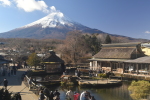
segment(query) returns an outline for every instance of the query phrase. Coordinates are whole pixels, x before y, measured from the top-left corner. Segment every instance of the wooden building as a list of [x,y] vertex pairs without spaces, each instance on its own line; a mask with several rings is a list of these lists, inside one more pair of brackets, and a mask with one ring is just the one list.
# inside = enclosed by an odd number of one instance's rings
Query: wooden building
[[97,71],[100,70],[104,70],[106,72],[113,71],[111,72],[118,73],[136,73],[138,74],[140,72],[148,72],[149,69],[150,71],[150,57],[145,55],[143,51],[142,53],[141,47],[141,43],[137,42],[139,43],[125,43],[107,44],[102,44],[102,48],[98,53],[94,55],[92,59],[88,59],[90,60],[90,69],[93,70]]
[[65,71],[64,61],[56,55],[54,51],[52,49],[49,54],[47,54],[43,60],[43,62],[42,62],[45,67],[46,74],[47,73],[63,73],[64,69]]
[[136,58],[138,59],[124,61],[124,64],[129,65],[124,67],[126,68],[124,68],[126,71],[127,72],[141,74],[150,74],[150,56],[143,56],[145,57]]

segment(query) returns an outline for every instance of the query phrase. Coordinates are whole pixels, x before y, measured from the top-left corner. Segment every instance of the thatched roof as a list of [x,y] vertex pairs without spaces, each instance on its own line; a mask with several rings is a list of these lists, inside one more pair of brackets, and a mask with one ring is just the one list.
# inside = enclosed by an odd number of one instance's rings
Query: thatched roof
[[130,63],[150,63],[150,57],[148,56],[144,56],[146,57],[142,57],[132,60],[127,60],[123,62]]
[[134,48],[103,48],[99,51],[101,52],[98,52],[95,56],[94,54],[94,58],[109,58],[107,59],[111,58],[116,59],[118,58],[127,59],[131,58],[131,56],[132,52],[136,49]]
[[108,59],[136,59],[134,58],[145,56],[140,47],[140,43],[118,43],[114,44],[102,44],[102,48],[97,54],[93,56],[93,58]]
[[123,62],[128,60],[130,59],[97,59],[93,58],[95,59],[90,59],[88,60],[95,61],[108,61],[119,62]]
[[142,42],[132,42],[130,43],[118,43],[106,44],[102,44],[102,47],[135,47],[142,44],[140,43]]
[[64,63],[64,61],[56,55],[54,51],[50,51],[50,53],[45,56],[47,57],[44,57],[43,62],[48,63],[49,62],[60,63]]

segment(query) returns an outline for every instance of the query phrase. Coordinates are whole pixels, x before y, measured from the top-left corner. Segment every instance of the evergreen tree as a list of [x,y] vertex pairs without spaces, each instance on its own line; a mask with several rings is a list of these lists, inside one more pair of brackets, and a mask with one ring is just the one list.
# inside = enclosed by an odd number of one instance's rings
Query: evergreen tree
[[106,44],[110,44],[112,42],[110,36],[107,34],[106,38],[104,42]]
[[35,68],[36,70],[36,68],[40,63],[40,58],[35,54],[37,53],[33,53],[28,57],[27,62],[30,66],[34,66]]
[[96,37],[96,35],[92,35],[92,36],[85,34],[87,35],[85,35],[81,38],[85,39],[86,42],[88,46],[91,50],[93,54],[93,55],[97,53],[97,51],[98,53],[101,48],[101,41],[97,39],[99,38]]

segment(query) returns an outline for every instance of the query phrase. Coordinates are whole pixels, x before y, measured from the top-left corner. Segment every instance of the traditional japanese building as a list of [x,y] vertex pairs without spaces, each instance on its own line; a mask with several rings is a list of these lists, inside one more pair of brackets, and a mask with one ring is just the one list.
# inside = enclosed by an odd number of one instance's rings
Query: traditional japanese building
[[110,71],[118,73],[127,73],[132,72],[139,73],[141,69],[141,73],[144,70],[150,70],[150,57],[145,55],[141,48],[141,43],[137,42],[139,43],[125,43],[107,44],[102,44],[102,48],[98,53],[94,55],[92,59],[88,59],[90,60],[90,69],[93,70],[105,70],[106,72]]
[[44,58],[42,63],[44,64],[46,73],[61,73],[65,70],[64,61],[56,55],[54,51],[52,50],[49,51],[51,52],[44,57],[46,58]]

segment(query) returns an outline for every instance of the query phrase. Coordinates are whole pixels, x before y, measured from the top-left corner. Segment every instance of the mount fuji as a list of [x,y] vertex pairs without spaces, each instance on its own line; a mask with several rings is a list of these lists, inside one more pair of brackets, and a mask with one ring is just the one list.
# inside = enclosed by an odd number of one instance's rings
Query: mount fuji
[[[68,18],[61,12],[57,10],[56,10],[54,6],[52,6],[51,9],[50,13],[46,16],[36,21],[21,27],[11,30],[7,32],[2,33],[0,34],[0,38],[24,38],[41,39],[65,39],[68,32],[70,31],[79,30],[83,33],[91,34],[96,33],[102,35],[102,36],[108,34],[102,31],[97,29],[93,29],[76,22],[73,21]],[[145,39],[136,39],[125,36],[110,34],[109,35],[112,37],[110,38],[114,40],[118,39],[122,41],[122,40],[126,40],[123,42],[136,41],[145,41]]]
[[75,30],[79,30],[83,32],[84,33],[91,33],[89,34],[96,33],[104,33],[104,34],[106,33],[97,29],[93,29],[85,26],[79,23],[73,21],[68,18],[61,12],[57,10],[56,10],[54,6],[53,6],[50,8],[54,10],[51,10],[50,14],[36,21],[24,26],[11,30],[7,32],[6,32],[0,34],[0,38],[27,38],[44,39],[48,38],[61,39],[65,39],[67,32]]

